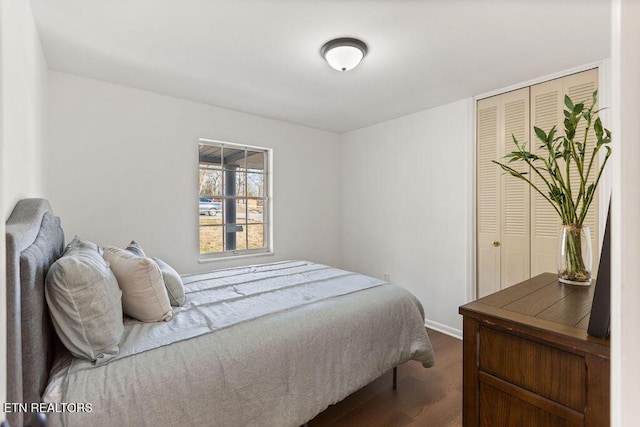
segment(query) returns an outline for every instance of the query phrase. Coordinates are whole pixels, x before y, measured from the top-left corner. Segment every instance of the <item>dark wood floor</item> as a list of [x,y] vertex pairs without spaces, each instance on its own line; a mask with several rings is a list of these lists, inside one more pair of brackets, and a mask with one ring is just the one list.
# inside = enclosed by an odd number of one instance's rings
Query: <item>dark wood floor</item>
[[371,427],[421,427],[428,426],[439,427],[462,426],[462,341],[436,331],[427,329],[434,349],[436,364],[433,368],[426,369],[418,362],[410,361],[398,367],[398,390],[392,390],[392,372],[388,373],[336,404],[331,406],[308,423],[309,427],[333,426],[348,427],[364,426]]

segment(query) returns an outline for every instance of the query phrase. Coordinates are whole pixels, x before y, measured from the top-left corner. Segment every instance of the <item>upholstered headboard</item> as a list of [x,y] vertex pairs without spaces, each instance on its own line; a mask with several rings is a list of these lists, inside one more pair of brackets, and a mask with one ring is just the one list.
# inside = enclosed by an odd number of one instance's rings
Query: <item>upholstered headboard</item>
[[[51,323],[44,292],[44,282],[49,266],[62,255],[64,247],[64,235],[60,225],[60,219],[53,215],[48,201],[43,199],[25,199],[18,202],[6,223],[7,319],[7,401],[18,403],[40,402],[40,398],[46,385],[58,340]],[[22,426],[24,413],[7,413],[8,420],[12,426]]]

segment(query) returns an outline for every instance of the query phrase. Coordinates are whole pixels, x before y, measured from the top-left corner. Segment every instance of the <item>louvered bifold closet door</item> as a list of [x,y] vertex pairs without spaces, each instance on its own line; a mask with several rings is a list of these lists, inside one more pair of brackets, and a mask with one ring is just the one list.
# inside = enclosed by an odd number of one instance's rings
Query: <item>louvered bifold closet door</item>
[[477,262],[478,297],[482,297],[500,290],[500,248],[493,245],[493,242],[499,242],[500,236],[500,173],[499,168],[491,161],[498,159],[502,153],[498,143],[501,126],[501,112],[500,97],[493,97],[477,101],[477,122],[476,126],[477,150]]
[[530,199],[528,186],[523,182],[503,173],[491,160],[502,161],[505,154],[516,149],[513,143],[512,134],[520,141],[526,141],[528,137],[529,115],[528,87],[520,90],[481,100],[477,104],[477,211],[478,297],[484,296],[527,279],[530,274],[530,251],[529,247],[530,223],[529,207]]
[[[594,69],[536,85],[531,87],[531,123],[547,132],[555,125],[558,129],[557,136],[564,136],[564,95],[568,94],[575,103],[584,102],[587,107],[591,105],[592,94],[597,88],[598,76],[597,69]],[[558,241],[561,224],[559,216],[550,204],[536,192],[531,192],[531,276],[546,272],[557,272],[557,261]],[[598,201],[596,195],[584,224],[591,228],[594,259],[594,274],[597,267],[599,249],[598,242]],[[531,139],[535,142],[536,154],[544,154],[536,137],[532,125],[531,132]],[[572,189],[577,189],[578,178],[576,174],[571,174]],[[534,182],[546,193],[544,185],[538,177]],[[577,133],[578,137],[582,138],[584,134],[584,130]],[[591,137],[590,142],[590,148],[594,143]],[[588,179],[595,176],[593,171]],[[598,169],[594,166],[594,172]]]
[[[530,187],[527,183],[508,174],[501,173],[501,193],[502,197],[501,214],[501,289],[506,288],[530,278]],[[526,143],[529,147],[529,88],[519,89],[502,95],[503,117],[502,138],[501,143],[503,150],[501,157],[517,149],[513,140],[514,136],[519,144]],[[521,162],[511,164],[516,170],[529,176],[529,168]]]

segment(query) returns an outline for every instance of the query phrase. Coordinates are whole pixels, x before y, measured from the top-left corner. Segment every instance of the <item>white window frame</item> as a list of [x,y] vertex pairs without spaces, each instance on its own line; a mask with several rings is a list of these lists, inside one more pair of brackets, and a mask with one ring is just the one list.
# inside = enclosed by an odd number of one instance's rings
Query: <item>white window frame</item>
[[[273,182],[272,176],[273,164],[273,149],[269,148],[218,140],[199,138],[197,146],[198,149],[197,154],[196,193],[200,184],[199,180],[200,162],[200,145],[208,145],[220,147],[227,147],[236,150],[247,150],[263,152],[265,157],[264,166],[264,195],[261,197],[263,201],[263,235],[264,247],[256,249],[244,249],[226,250],[225,235],[223,230],[223,248],[222,252],[200,253],[200,228],[201,230],[199,210],[196,230],[197,236],[199,258],[198,262],[203,263],[226,259],[269,255],[273,255],[273,214],[272,204]],[[246,195],[242,197],[224,195],[224,199],[230,200],[240,198],[247,200],[256,198]],[[245,216],[245,238],[248,239],[248,218]],[[226,219],[223,215],[222,227],[226,227]],[[224,180],[222,185],[224,189]],[[244,243],[248,245],[248,241]]]

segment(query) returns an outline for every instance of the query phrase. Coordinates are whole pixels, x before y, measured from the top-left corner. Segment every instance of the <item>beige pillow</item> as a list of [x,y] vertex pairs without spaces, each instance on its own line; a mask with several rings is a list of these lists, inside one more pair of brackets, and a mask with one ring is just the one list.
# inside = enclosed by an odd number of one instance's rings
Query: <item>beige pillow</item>
[[[153,259],[160,268],[171,306],[182,306],[185,301],[185,294],[183,281],[178,273],[168,264],[162,260],[154,257]],[[143,249],[136,241],[132,240],[125,250],[130,252],[140,257],[145,257],[147,256]]]
[[172,317],[172,310],[160,269],[152,259],[138,256],[124,249],[113,247],[104,247],[104,259],[109,263],[122,291],[122,300],[124,312],[129,316],[144,322],[169,321]]

